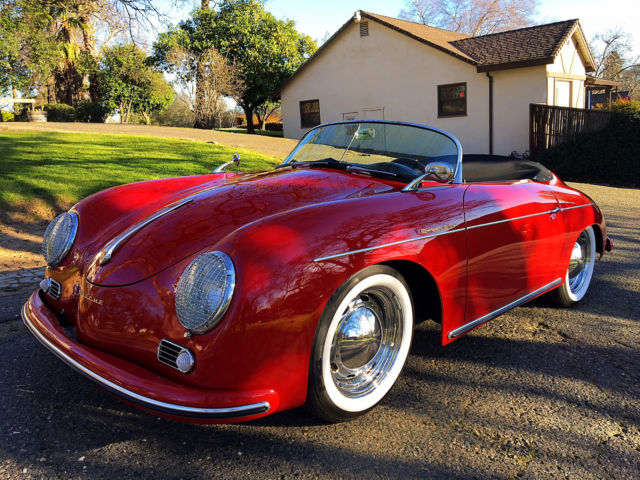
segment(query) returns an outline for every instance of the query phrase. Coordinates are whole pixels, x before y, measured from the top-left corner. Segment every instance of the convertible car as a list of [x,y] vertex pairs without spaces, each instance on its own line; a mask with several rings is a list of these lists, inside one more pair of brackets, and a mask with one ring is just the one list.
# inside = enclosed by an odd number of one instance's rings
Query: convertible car
[[272,171],[248,174],[224,172],[225,164],[210,174],[122,185],[90,196],[51,221],[44,236],[43,252],[48,265],[44,280],[22,309],[23,321],[36,338],[63,361],[121,399],[154,414],[194,422],[245,421],[306,404],[320,418],[334,422],[362,415],[381,401],[399,377],[410,348],[414,325],[428,318],[440,323],[444,345],[497,316],[542,294],[561,307],[579,302],[588,291],[596,259],[612,249],[601,211],[589,197],[569,187],[539,163],[502,157],[463,155],[460,144],[452,135],[428,126],[396,122],[355,121],[326,124],[310,130],[284,162]]

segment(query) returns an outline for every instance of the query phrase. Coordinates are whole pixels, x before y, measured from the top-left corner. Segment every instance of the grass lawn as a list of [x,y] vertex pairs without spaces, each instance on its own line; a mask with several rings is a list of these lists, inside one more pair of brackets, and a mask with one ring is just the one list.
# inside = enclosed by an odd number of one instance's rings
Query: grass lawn
[[[270,131],[268,130],[262,131],[256,128],[255,133],[259,135],[284,138],[283,131]],[[246,128],[221,128],[216,130],[224,132],[239,133],[244,134],[248,133]]]
[[49,218],[67,209],[79,200],[93,193],[115,185],[151,179],[209,173],[217,166],[231,159],[235,151],[240,152],[241,162],[239,168],[232,165],[227,170],[257,171],[271,169],[282,160],[251,151],[205,143],[139,136],[45,132],[12,132],[0,134],[0,220],[35,221]]

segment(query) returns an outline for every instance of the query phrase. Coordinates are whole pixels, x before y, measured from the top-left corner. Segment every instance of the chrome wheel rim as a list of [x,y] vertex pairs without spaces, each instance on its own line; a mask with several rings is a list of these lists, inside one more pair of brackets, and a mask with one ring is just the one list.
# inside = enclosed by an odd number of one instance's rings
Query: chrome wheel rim
[[378,286],[363,291],[349,303],[338,323],[332,342],[330,352],[330,369],[333,383],[343,396],[350,398],[359,398],[367,395],[384,381],[395,363],[401,348],[403,333],[403,308],[395,295],[389,288]]
[[568,272],[568,280],[569,288],[573,294],[578,294],[590,280],[593,266],[592,258],[593,254],[591,241],[587,231],[583,231],[578,238],[574,245],[571,256]]

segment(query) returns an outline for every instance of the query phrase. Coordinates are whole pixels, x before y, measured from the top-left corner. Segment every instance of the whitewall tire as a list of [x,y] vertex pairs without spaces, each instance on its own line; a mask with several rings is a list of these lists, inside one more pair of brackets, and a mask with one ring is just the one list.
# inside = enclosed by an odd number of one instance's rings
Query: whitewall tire
[[573,247],[564,281],[557,289],[551,292],[551,296],[555,303],[561,306],[568,307],[577,303],[583,299],[587,292],[594,272],[596,253],[596,244],[595,235],[593,227],[587,227],[579,236],[576,240]]
[[329,301],[317,327],[310,364],[308,404],[314,414],[328,421],[341,421],[361,415],[375,406],[390,390],[399,376],[406,360],[410,348],[413,330],[413,306],[409,289],[403,277],[390,267],[380,265],[367,268],[352,277],[336,291]]

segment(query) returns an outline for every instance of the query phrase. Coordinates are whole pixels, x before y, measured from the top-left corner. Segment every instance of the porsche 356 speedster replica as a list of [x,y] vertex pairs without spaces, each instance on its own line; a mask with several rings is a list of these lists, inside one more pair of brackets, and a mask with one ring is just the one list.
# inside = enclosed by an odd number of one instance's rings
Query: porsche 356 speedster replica
[[122,185],[90,196],[50,222],[42,245],[48,268],[40,287],[22,308],[23,321],[36,338],[63,361],[125,401],[157,415],[196,422],[224,422],[248,420],[306,404],[323,420],[341,421],[363,414],[379,403],[398,378],[409,352],[414,324],[429,318],[440,323],[444,345],[504,312],[543,294],[563,307],[582,300],[591,282],[596,258],[612,248],[600,210],[590,198],[568,186],[540,164],[524,160],[463,154],[460,144],[452,135],[426,126],[395,122],[354,121],[322,125],[309,131],[285,161],[273,171],[246,174],[225,172],[223,166],[211,174]]

